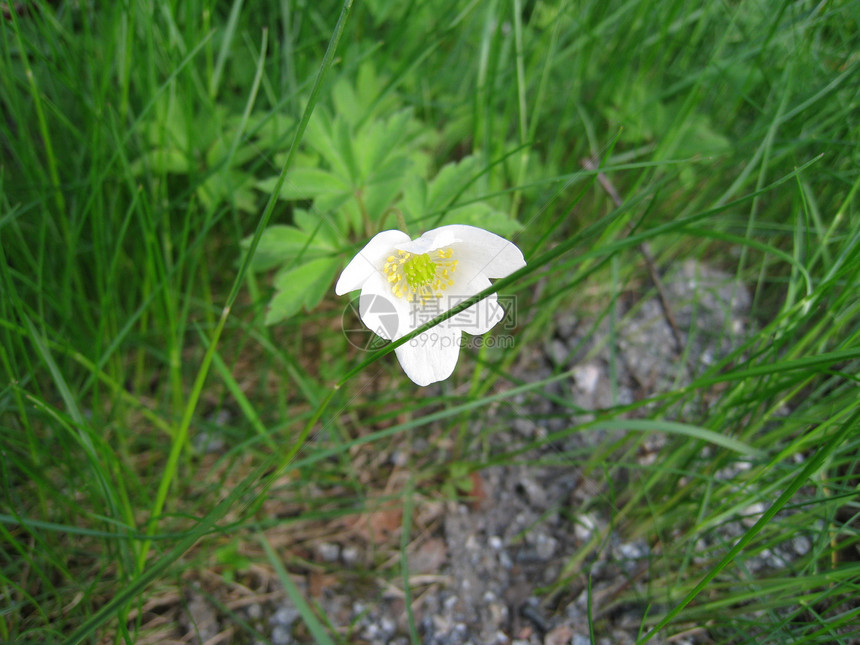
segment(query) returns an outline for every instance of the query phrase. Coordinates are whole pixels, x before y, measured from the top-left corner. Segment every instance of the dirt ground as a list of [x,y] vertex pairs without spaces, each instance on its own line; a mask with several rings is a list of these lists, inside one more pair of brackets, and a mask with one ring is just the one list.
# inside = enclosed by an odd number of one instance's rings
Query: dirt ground
[[[427,500],[414,508],[416,526],[408,552],[414,628],[426,645],[495,644],[585,645],[590,643],[588,614],[592,616],[597,644],[634,643],[647,605],[629,600],[646,585],[652,546],[640,539],[630,539],[613,528],[611,504],[603,480],[590,477],[564,455],[585,453],[606,441],[605,431],[570,432],[506,465],[493,466],[471,475],[471,501],[462,503]],[[588,411],[637,400],[682,385],[695,372],[726,353],[748,334],[750,293],[729,275],[690,260],[664,275],[662,288],[669,315],[659,296],[631,300],[616,333],[616,369],[611,378],[608,324],[574,312],[559,312],[555,333],[540,346],[523,352],[513,372],[527,383],[546,378],[555,371],[570,371],[568,376],[547,386],[556,398],[570,401],[584,412],[576,415],[545,397],[518,396],[512,401],[518,414],[506,427],[493,409],[485,422],[504,427],[490,436],[498,448],[522,445],[592,419]],[[342,526],[343,531],[308,537],[308,573],[295,576],[297,586],[310,596],[348,642],[378,645],[408,644],[410,630],[402,579],[350,575],[367,557],[360,537],[370,531],[390,539],[392,566],[399,553],[397,538],[402,519],[400,507],[381,505],[378,510]],[[274,575],[258,568],[253,589],[233,588],[222,601],[232,612],[225,612],[192,586],[179,611],[185,635],[177,641],[206,643],[249,642],[283,645],[313,642],[295,606],[285,597]],[[654,459],[665,438],[656,433],[641,444],[637,458],[642,464]],[[703,628],[672,638],[677,645],[711,642]],[[761,567],[776,565],[811,548],[798,539],[793,553],[773,553],[773,562],[761,561]],[[391,488],[402,485],[395,474],[403,471],[404,456],[392,454]],[[678,344],[686,348],[686,362],[679,358]],[[591,577],[591,609],[585,574]],[[237,616],[247,628],[236,627]],[[249,639],[248,628],[259,634]],[[597,323],[597,333],[586,333]]]

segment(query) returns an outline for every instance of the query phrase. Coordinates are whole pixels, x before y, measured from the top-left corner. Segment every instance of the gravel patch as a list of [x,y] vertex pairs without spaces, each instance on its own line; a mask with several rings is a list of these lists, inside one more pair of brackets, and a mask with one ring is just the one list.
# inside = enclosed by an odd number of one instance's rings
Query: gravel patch
[[[630,590],[643,582],[653,555],[646,541],[626,538],[615,530],[608,507],[598,501],[611,492],[563,458],[565,454],[592,450],[610,437],[604,431],[570,432],[557,442],[545,442],[527,457],[531,463],[543,458],[542,464],[490,466],[472,477],[476,495],[472,503],[437,504],[430,534],[417,538],[409,555],[415,630],[425,645],[507,644],[576,645],[590,644],[588,615],[599,625],[596,642],[601,645],[634,643],[647,607],[629,602]],[[528,383],[548,377],[559,370],[569,370],[569,378],[549,384],[547,391],[574,406],[562,406],[545,397],[519,396],[513,401],[523,412],[491,437],[496,448],[504,449],[535,441],[593,418],[593,410],[631,402],[680,386],[734,348],[747,333],[750,293],[729,275],[689,260],[665,275],[665,292],[685,348],[684,360],[678,358],[674,334],[657,297],[637,301],[616,328],[615,347],[610,354],[608,325],[566,311],[559,314],[554,335],[528,355],[524,352],[515,372]],[[336,579],[313,598],[347,641],[371,645],[409,644],[410,627],[400,580],[359,587]],[[312,642],[295,608],[286,600],[245,607],[245,619],[276,645]],[[310,552],[311,560],[336,571],[359,569],[365,555],[352,541],[329,538],[316,542]],[[745,561],[750,570],[778,568],[811,550],[810,539],[800,536]],[[698,546],[703,554],[732,536],[740,536],[766,509],[764,504],[752,506]],[[654,460],[666,439],[655,432],[642,442],[637,459],[644,465]],[[710,642],[704,629],[671,640],[674,645],[691,645]],[[743,463],[718,474],[729,481],[744,469]],[[408,455],[397,453],[390,458],[394,468],[408,463]],[[584,570],[591,576],[591,597],[582,582]],[[552,585],[560,579],[566,580],[562,592]],[[602,548],[583,550],[596,539]],[[576,559],[583,551],[591,554],[582,561]]]

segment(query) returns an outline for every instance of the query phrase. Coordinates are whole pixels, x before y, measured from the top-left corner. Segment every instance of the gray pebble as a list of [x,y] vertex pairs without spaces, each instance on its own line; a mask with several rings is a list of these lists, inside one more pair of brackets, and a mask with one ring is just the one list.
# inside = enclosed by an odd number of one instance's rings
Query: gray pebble
[[296,608],[291,606],[280,606],[270,619],[270,623],[274,625],[289,626],[299,618],[300,614]]
[[331,563],[337,561],[340,557],[340,547],[338,544],[329,542],[320,542],[315,547],[315,551],[318,558],[325,562]]
[[358,562],[359,558],[359,550],[356,546],[350,545],[344,547],[341,551],[341,558],[345,565],[352,567]]
[[262,606],[258,603],[253,603],[247,607],[245,611],[248,617],[252,620],[259,620],[262,616]]
[[292,636],[290,628],[284,625],[279,624],[274,627],[271,634],[271,639],[272,645],[289,645],[294,642]]

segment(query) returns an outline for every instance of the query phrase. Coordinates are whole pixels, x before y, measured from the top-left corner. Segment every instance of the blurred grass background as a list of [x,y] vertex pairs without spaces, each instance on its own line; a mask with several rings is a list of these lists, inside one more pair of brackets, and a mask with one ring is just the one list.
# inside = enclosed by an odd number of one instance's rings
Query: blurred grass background
[[[642,639],[656,626],[663,636],[706,624],[714,642],[746,642],[753,623],[778,643],[848,642],[860,614],[858,532],[858,319],[860,136],[860,2],[804,2],[558,1],[298,2],[128,1],[102,2],[3,2],[0,26],[0,334],[2,471],[0,639],[9,642],[136,642],[145,632],[139,618],[149,598],[181,586],[183,572],[208,568],[226,577],[278,561],[255,536],[286,534],[366,512],[386,475],[357,475],[357,446],[389,454],[445,424],[454,438],[449,450],[412,455],[414,480],[392,500],[411,508],[414,496],[450,498],[454,479],[493,463],[517,460],[536,441],[491,457],[469,428],[518,386],[532,398],[553,397],[542,382],[522,383],[515,364],[554,331],[557,313],[582,308],[624,326],[620,297],[634,304],[653,295],[638,245],[647,243],[660,271],[692,257],[730,273],[751,289],[753,333],[744,344],[685,384],[653,398],[597,411],[597,422],[623,429],[630,410],[659,426],[669,410],[682,410],[679,421],[744,442],[750,455],[714,446],[703,461],[705,436],[673,435],[650,466],[634,468],[626,458],[644,438],[634,431],[590,454],[564,455],[566,462],[625,482],[609,503],[619,531],[659,544],[648,571]],[[357,102],[374,118],[412,109],[412,161],[430,174],[472,154],[480,171],[463,200],[481,198],[507,216],[534,272],[506,289],[518,296],[519,328],[515,348],[465,352],[452,379],[422,391],[405,378],[389,354],[334,390],[333,386],[366,356],[351,346],[340,329],[344,303],[329,290],[320,304],[272,327],[264,324],[272,287],[265,273],[243,272],[241,243],[263,223],[293,223],[295,203],[271,198],[264,182],[292,165],[314,161],[301,146],[301,116],[318,109],[346,117]],[[763,577],[744,575],[743,559],[810,529],[814,536],[809,554]],[[717,543],[702,558],[691,559],[701,537],[738,512],[762,501],[768,510],[738,543]],[[333,256],[346,261],[367,238],[357,232],[339,238]],[[597,180],[597,165],[622,197],[616,205]],[[746,464],[732,482],[714,476],[739,459]],[[566,571],[575,577],[588,554],[590,543]],[[312,634],[321,629],[308,605],[304,618]],[[792,505],[791,523],[773,518]]]

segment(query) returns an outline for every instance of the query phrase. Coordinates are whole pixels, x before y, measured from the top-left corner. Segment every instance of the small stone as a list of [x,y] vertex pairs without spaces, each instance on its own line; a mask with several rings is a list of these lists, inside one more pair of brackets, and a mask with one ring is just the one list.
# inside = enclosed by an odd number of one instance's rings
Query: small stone
[[749,528],[754,525],[765,511],[766,507],[764,503],[760,502],[756,502],[745,509],[743,513],[742,523]]
[[364,638],[369,639],[374,639],[382,636],[381,631],[378,625],[371,623],[364,628],[363,634]]
[[248,617],[252,620],[259,620],[262,616],[262,606],[258,603],[253,603],[246,608],[246,613]]
[[192,593],[186,607],[187,614],[184,618],[191,629],[199,635],[201,640],[204,641],[215,636],[219,630],[217,615],[215,608],[208,603],[204,596],[195,590]]
[[423,574],[436,573],[443,567],[447,559],[447,548],[444,540],[440,538],[430,538],[408,556],[409,568],[413,573]]
[[488,538],[488,544],[492,549],[497,551],[503,549],[503,541],[498,535],[493,535]]
[[550,585],[554,583],[558,578],[560,574],[560,569],[556,564],[552,563],[548,563],[544,569],[542,575],[543,582]]
[[575,518],[574,531],[575,536],[579,541],[584,542],[588,541],[592,536],[596,528],[596,522],[590,514],[581,514]]
[[337,543],[321,542],[316,545],[315,550],[317,557],[323,561],[329,563],[336,562],[340,556],[340,547]]
[[619,557],[628,560],[638,560],[644,558],[648,552],[648,548],[646,544],[640,540],[636,542],[619,543],[616,548]]
[[529,437],[534,434],[535,424],[533,420],[519,417],[513,420],[512,425],[514,430],[521,434]]
[[409,461],[409,452],[402,450],[395,450],[392,454],[390,458],[391,463],[396,466],[400,467],[404,467],[408,465]]
[[811,543],[808,537],[804,536],[795,536],[791,541],[791,546],[795,553],[801,556],[806,555],[810,551],[811,547]]
[[600,371],[598,367],[592,364],[577,365],[572,371],[573,380],[577,389],[586,394],[592,394],[596,391],[600,377]]
[[274,627],[271,634],[271,641],[273,645],[290,645],[293,641],[291,630],[287,626],[278,624]]
[[300,615],[297,609],[291,606],[280,606],[271,617],[269,622],[274,625],[290,626]]
[[509,612],[507,604],[500,602],[490,602],[487,606],[489,611],[492,624],[499,625],[507,624],[509,621]]
[[348,566],[354,566],[358,562],[359,558],[359,550],[356,546],[352,545],[344,546],[341,552],[341,558],[344,564]]
[[544,645],[567,645],[570,643],[573,636],[573,630],[567,625],[562,624],[554,628],[547,633],[544,638]]
[[232,412],[228,408],[223,408],[218,411],[215,417],[214,421],[216,425],[223,427],[228,426],[231,424],[233,416]]
[[545,489],[539,484],[528,476],[522,476],[517,483],[518,488],[523,491],[532,507],[538,509],[544,509],[547,505],[547,495]]
[[503,631],[497,631],[494,635],[491,643],[494,645],[507,645],[511,642],[509,638]]
[[387,617],[382,617],[380,621],[380,627],[381,631],[388,635],[390,635],[394,633],[396,629],[396,624],[391,618]]
[[554,555],[558,545],[558,540],[554,537],[543,533],[539,533],[536,538],[535,545],[537,556],[540,560],[549,560]]
[[553,363],[559,366],[563,365],[567,362],[570,352],[566,345],[561,341],[557,339],[553,339],[547,349],[548,354]]
[[195,434],[192,442],[196,450],[200,453],[210,454],[219,452],[223,450],[225,446],[225,442],[222,436],[214,434],[204,430]]

